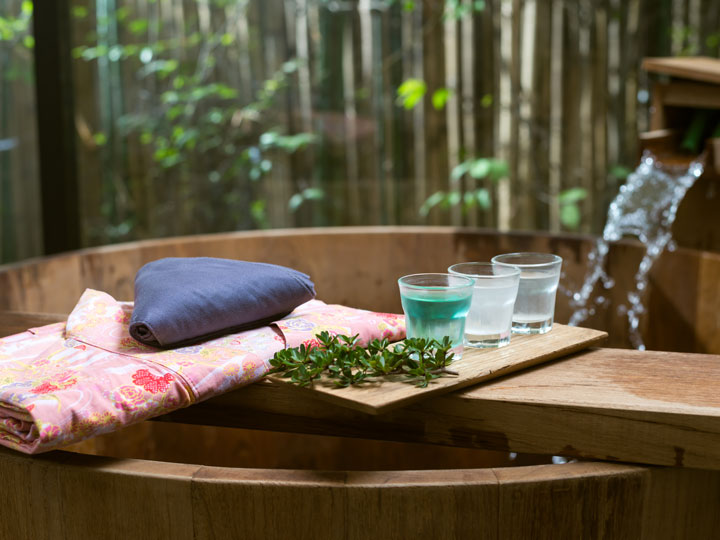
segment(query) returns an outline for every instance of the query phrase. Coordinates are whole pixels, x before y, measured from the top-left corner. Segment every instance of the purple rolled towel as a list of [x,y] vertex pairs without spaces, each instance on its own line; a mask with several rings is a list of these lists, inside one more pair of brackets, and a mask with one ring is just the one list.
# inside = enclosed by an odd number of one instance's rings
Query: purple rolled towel
[[271,264],[214,258],[201,257],[197,258],[165,258],[148,263],[139,270],[135,279],[135,302],[129,329],[131,336],[138,341],[155,347],[175,347],[266,324],[283,317],[299,305],[315,297],[314,284],[307,275],[293,269]]

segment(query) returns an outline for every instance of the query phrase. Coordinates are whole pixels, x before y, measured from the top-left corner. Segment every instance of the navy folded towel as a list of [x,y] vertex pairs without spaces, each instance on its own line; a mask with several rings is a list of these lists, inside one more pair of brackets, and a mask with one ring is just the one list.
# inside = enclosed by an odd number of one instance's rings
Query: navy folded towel
[[266,324],[286,315],[299,305],[315,297],[314,285],[308,276],[293,269],[270,264],[204,257],[196,258],[165,258],[148,263],[139,270],[135,279],[135,302],[129,329],[131,336],[142,343],[158,347],[175,347]]

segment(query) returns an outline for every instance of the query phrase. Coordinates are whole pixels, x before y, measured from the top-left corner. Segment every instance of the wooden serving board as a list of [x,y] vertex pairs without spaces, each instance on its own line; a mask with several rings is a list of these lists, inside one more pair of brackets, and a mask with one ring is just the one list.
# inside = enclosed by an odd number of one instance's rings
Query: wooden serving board
[[320,398],[342,406],[372,414],[380,414],[422,399],[462,388],[567,355],[599,344],[607,338],[607,333],[592,329],[556,324],[549,333],[541,335],[513,335],[510,344],[498,349],[475,349],[466,347],[461,359],[453,362],[450,367],[459,376],[444,376],[434,380],[425,388],[420,388],[401,375],[380,377],[359,386],[337,388],[329,379],[320,379],[311,387],[302,387],[292,384],[288,379],[277,376],[268,377],[271,381],[291,386],[301,392],[309,392]]

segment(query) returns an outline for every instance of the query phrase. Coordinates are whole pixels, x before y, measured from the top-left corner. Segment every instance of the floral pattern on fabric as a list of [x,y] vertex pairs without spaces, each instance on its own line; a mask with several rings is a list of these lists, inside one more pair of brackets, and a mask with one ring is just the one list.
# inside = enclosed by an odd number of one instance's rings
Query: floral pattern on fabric
[[316,335],[323,331],[360,336],[361,343],[365,344],[373,338],[386,337],[392,341],[405,338],[404,318],[400,315],[369,312],[313,300],[296,308],[290,315],[268,326],[228,335],[198,344],[170,350],[157,349],[137,342],[129,336],[128,326],[132,311],[132,303],[117,301],[105,293],[87,289],[65,323],[56,323],[0,339],[0,444],[28,453],[39,453],[151,418],[234,389],[262,378],[269,369],[269,360],[279,349],[317,342]]

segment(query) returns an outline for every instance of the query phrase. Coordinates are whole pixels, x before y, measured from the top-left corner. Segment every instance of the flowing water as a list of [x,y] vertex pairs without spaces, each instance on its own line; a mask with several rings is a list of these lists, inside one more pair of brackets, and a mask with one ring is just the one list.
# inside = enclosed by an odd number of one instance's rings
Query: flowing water
[[648,282],[648,274],[654,262],[665,249],[674,249],[671,232],[679,204],[688,190],[703,173],[702,155],[686,169],[678,170],[664,166],[650,152],[645,152],[638,167],[629,176],[610,206],[602,238],[598,240],[589,257],[589,269],[582,287],[577,292],[568,293],[571,297],[570,304],[575,310],[569,321],[569,325],[578,325],[594,314],[598,305],[606,305],[608,301],[601,292],[590,302],[593,291],[598,287],[609,289],[615,284],[604,270],[609,244],[629,235],[637,237],[647,248],[641,261],[634,279],[634,289],[627,293],[627,303],[618,306],[618,315],[627,317],[631,344],[641,351],[645,348],[639,328],[640,319],[644,312],[643,298]]

